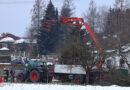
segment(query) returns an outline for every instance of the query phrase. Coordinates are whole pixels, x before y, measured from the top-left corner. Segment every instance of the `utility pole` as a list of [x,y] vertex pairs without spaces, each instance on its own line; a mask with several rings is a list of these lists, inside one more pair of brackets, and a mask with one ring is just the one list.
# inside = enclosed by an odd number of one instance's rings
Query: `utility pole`
[[37,9],[38,13],[37,11],[38,15],[38,30],[40,29],[39,26],[40,27],[39,23],[40,25],[40,2],[41,1],[37,0],[37,7],[38,11]]

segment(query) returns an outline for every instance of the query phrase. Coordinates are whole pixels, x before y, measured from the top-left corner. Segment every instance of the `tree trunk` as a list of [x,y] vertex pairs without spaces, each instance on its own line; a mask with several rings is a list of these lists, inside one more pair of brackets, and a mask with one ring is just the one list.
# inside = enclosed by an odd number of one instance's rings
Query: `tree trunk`
[[90,71],[88,71],[90,70],[86,71],[86,84],[89,84],[90,80]]

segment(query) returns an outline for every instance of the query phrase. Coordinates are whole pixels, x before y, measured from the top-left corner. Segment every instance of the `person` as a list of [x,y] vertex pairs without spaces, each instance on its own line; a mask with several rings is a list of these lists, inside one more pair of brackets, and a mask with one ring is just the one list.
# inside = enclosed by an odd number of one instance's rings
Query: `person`
[[15,72],[12,68],[10,72],[11,78],[11,82],[14,82],[15,74]]
[[3,81],[1,76],[0,79],[0,83],[4,82]]
[[9,70],[8,72],[7,68],[4,68],[3,75],[4,82],[8,82]]

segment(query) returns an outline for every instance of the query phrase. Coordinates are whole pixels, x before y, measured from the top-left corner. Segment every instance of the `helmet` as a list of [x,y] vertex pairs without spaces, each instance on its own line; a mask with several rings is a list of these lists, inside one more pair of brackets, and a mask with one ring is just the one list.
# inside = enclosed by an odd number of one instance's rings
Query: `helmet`
[[4,68],[4,70],[7,70],[7,68]]

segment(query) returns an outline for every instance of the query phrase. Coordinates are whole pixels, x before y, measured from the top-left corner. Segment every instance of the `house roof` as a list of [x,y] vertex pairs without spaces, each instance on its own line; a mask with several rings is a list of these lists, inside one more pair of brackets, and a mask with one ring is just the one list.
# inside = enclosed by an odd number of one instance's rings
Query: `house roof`
[[[23,43],[30,43],[30,42],[29,38],[25,37],[18,37],[12,34],[8,33],[2,33],[4,34],[0,34],[0,42],[12,42],[16,44]],[[36,41],[37,40],[33,40],[32,44],[33,42],[35,45]]]
[[18,39],[20,40],[16,40],[15,43],[15,44],[24,43],[25,41],[25,39]]
[[1,38],[0,42],[14,42],[15,40],[11,37],[6,37],[2,39]]
[[127,47],[127,48],[123,50],[123,52],[127,52],[130,51],[130,47]]
[[2,47],[0,50],[1,51],[7,51],[10,50],[6,47]]
[[[15,44],[26,43],[30,43],[29,39],[25,38],[21,38],[23,39],[16,40],[15,43]],[[33,40],[31,43],[35,44],[36,42],[36,40]]]
[[127,52],[130,51],[130,43],[127,44],[123,46],[122,45],[123,52]]
[[17,40],[21,38],[22,37],[19,37],[9,33],[2,33],[4,34],[0,34],[0,40],[4,38],[9,37],[14,38],[12,39]]

